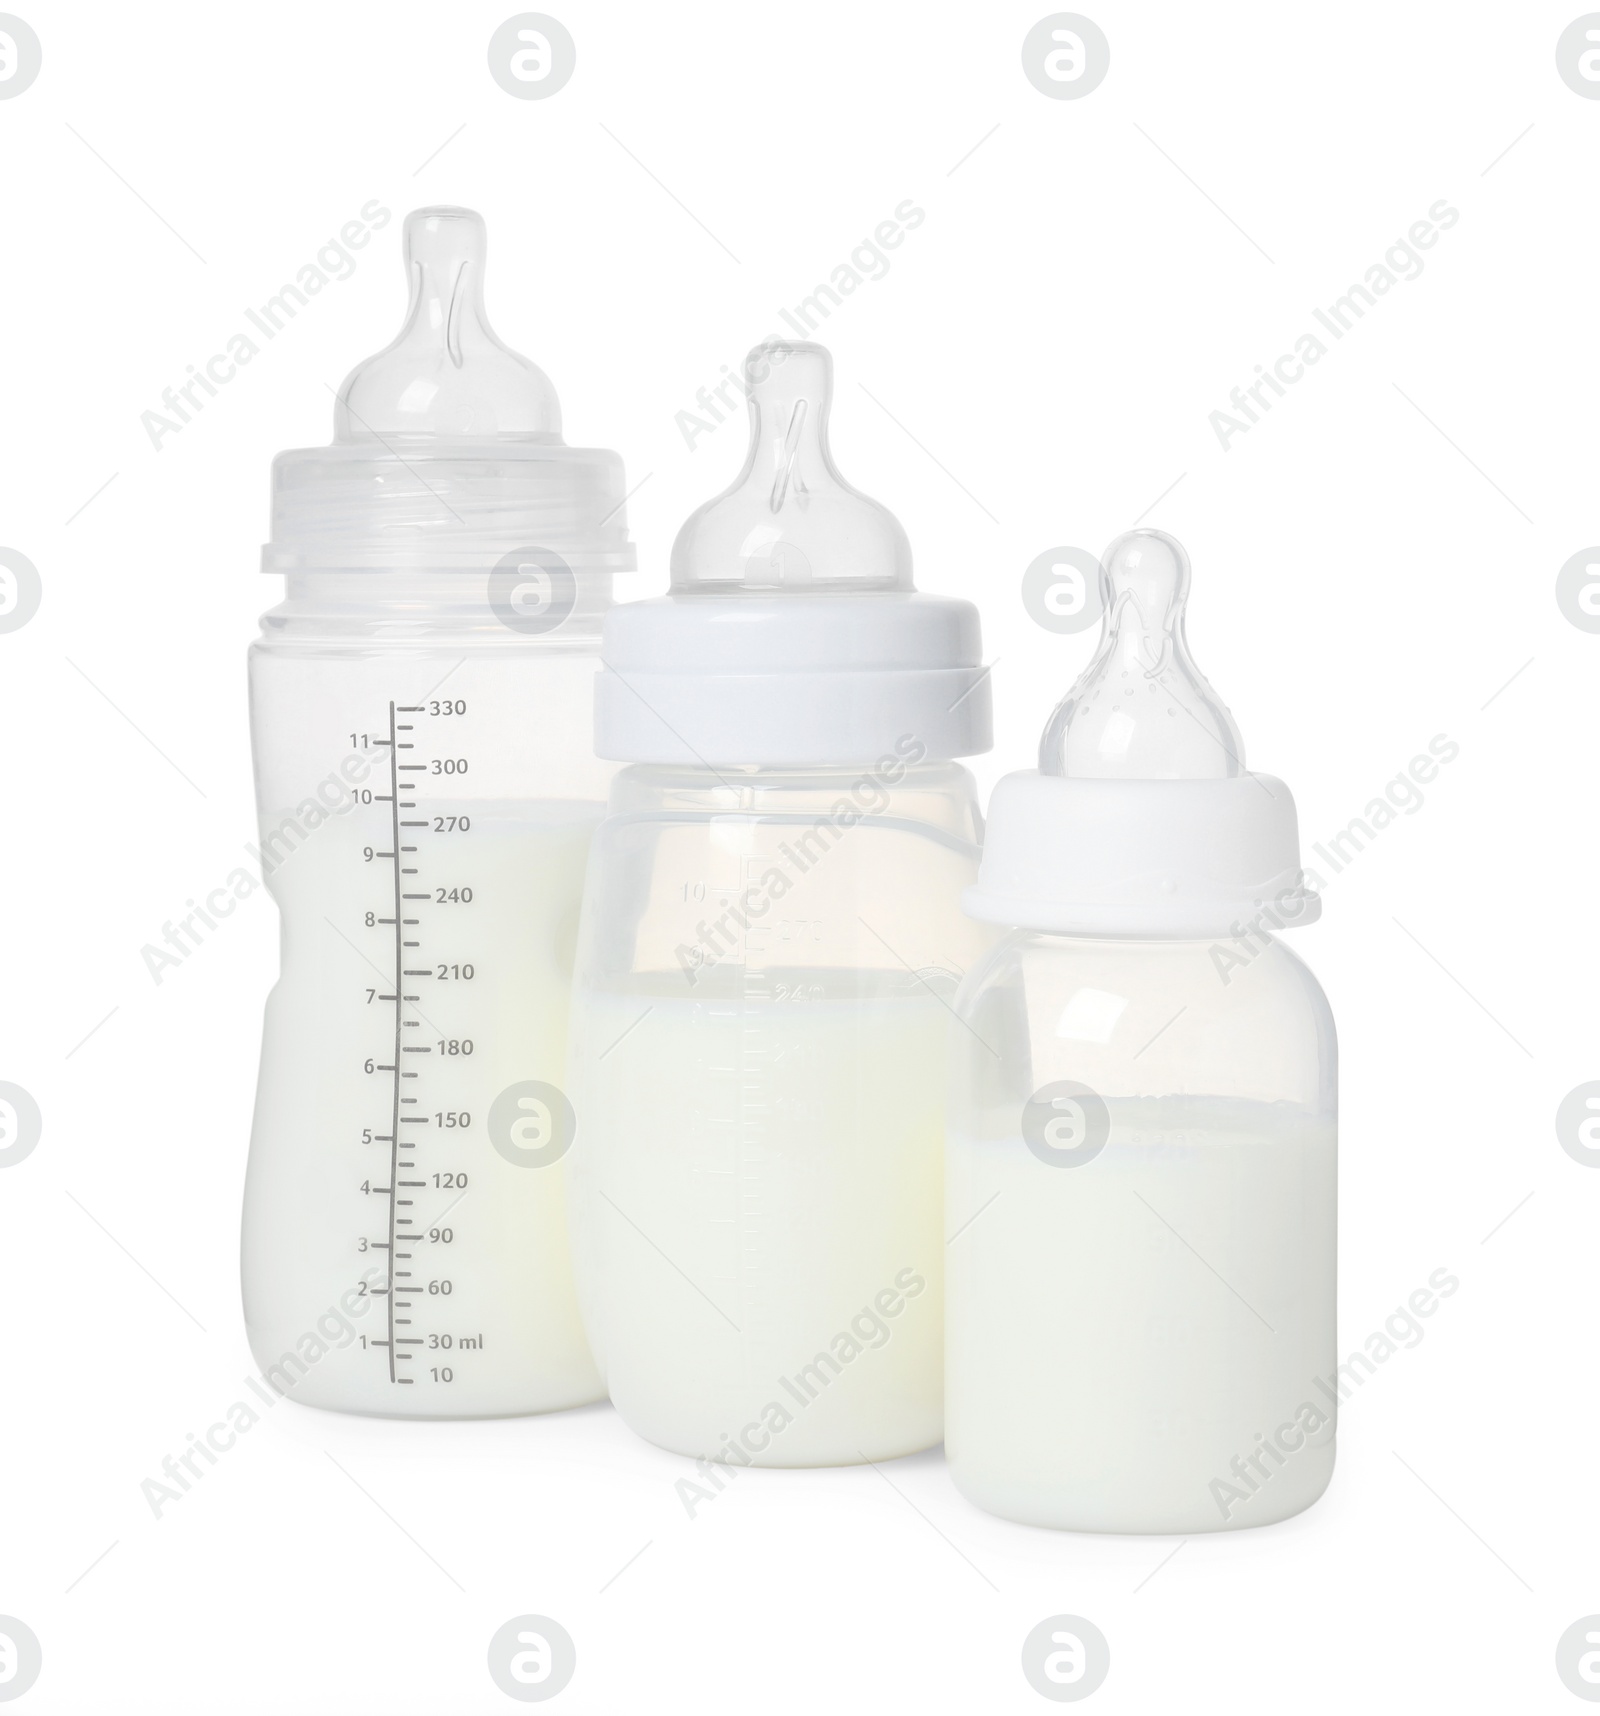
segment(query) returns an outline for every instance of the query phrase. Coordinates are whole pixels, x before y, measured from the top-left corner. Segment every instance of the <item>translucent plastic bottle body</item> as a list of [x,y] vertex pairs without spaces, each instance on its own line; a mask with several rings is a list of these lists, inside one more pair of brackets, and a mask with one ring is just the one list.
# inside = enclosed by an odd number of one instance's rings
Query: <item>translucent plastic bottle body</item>
[[586,853],[612,769],[594,759],[587,730],[598,626],[568,625],[559,638],[519,636],[499,625],[481,601],[482,581],[384,573],[292,577],[289,602],[268,616],[251,657],[251,694],[265,878],[282,914],[282,974],[269,999],[243,1221],[243,1288],[252,1352],[277,1384],[305,1404],[395,1416],[475,1416],[533,1412],[588,1402],[604,1394],[577,1317],[564,1214],[563,1161],[518,1147],[552,1122],[542,1088],[563,1086],[569,985]]
[[1334,1461],[1336,1048],[1332,1018],[1316,979],[1282,944],[1257,934],[1247,944],[1085,939],[1015,930],[968,976],[956,1006],[969,1029],[952,1033],[953,1078],[947,1177],[947,1452],[957,1487],[985,1510],[1025,1523],[1091,1531],[1189,1533],[1269,1523],[1307,1508],[1327,1486]]
[[958,976],[990,936],[959,914],[959,890],[976,873],[978,820],[971,778],[959,765],[892,761],[869,770],[748,771],[636,766],[619,773],[591,858],[574,1002],[571,1095],[579,1116],[572,1179],[575,1260],[585,1321],[619,1412],[645,1438],[681,1453],[766,1465],[838,1464],[910,1453],[940,1440],[942,1379],[941,1083]]

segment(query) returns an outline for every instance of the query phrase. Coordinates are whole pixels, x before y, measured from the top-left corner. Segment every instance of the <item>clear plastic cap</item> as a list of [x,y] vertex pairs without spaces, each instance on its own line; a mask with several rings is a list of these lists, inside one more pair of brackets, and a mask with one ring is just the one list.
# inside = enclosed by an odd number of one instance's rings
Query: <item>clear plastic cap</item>
[[1052,713],[1040,742],[1039,770],[1042,775],[1127,780],[1200,780],[1239,776],[1245,772],[1242,740],[1232,717],[1191,658],[1185,635],[1185,610],[1190,584],[1189,559],[1176,539],[1154,530],[1135,530],[1116,539],[1102,558],[1103,633],[1097,651],[1077,683]]
[[832,361],[820,344],[770,341],[750,352],[743,369],[750,413],[750,444],[745,466],[731,488],[695,511],[680,529],[671,555],[671,583],[674,594],[760,592],[800,589],[821,591],[904,592],[913,589],[910,545],[900,523],[886,508],[848,486],[834,465],[828,446],[827,419],[832,400]]
[[[273,462],[272,540],[262,553],[268,572],[367,570],[490,571],[507,555],[537,546],[557,555],[576,575],[632,569],[622,462],[613,451],[567,447],[561,440],[561,413],[555,390],[539,368],[504,345],[489,327],[482,299],[487,230],[480,214],[462,208],[434,207],[411,212],[403,226],[403,254],[409,285],[409,305],[399,337],[353,370],[338,392],[332,445],[284,452]],[[579,603],[609,601],[609,583],[583,582]]]
[[550,381],[536,366],[504,345],[489,326],[482,296],[487,237],[483,217],[465,208],[433,207],[409,213],[403,228],[403,253],[411,295],[405,323],[395,341],[352,371],[338,393],[334,435],[338,443],[511,439],[555,441],[561,436],[560,406]]

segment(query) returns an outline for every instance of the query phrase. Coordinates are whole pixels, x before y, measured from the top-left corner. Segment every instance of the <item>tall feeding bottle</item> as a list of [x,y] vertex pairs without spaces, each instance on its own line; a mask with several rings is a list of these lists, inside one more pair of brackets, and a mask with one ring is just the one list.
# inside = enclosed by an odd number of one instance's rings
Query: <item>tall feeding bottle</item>
[[390,1416],[474,1416],[533,1412],[590,1401],[604,1393],[578,1322],[563,1208],[570,1111],[563,1096],[570,972],[586,853],[613,771],[594,757],[589,711],[611,573],[631,567],[618,456],[563,445],[557,399],[542,372],[498,342],[483,312],[484,223],[474,212],[444,208],[414,212],[404,224],[411,307],[399,339],[350,375],[338,396],[333,446],[281,454],[273,467],[273,533],[263,563],[288,583],[250,655],[251,706],[265,878],[282,914],[282,973],[268,1004],[244,1212],[243,1287],[251,1350],[279,1388],[307,1404]]
[[970,914],[1011,931],[969,975],[958,998],[948,1153],[947,1450],[957,1487],[988,1511],[1029,1524],[1106,1532],[1191,1533],[1269,1523],[1305,1509],[1327,1485],[1334,1461],[1334,1368],[1336,1050],[1333,1021],[1319,984],[1273,933],[1315,919],[1321,902],[1303,886],[1294,803],[1282,781],[1246,771],[1235,725],[1189,657],[1182,620],[1190,573],[1181,547],[1166,535],[1139,530],[1115,542],[1105,559],[1105,631],[1098,653],[1046,727],[1038,771],[1007,776],[994,792],[980,881],[965,896]]
[[618,1411],[640,1435],[677,1452],[738,1464],[805,1466],[893,1457],[935,1444],[941,1437],[943,1073],[950,1002],[961,972],[989,938],[959,912],[960,890],[975,876],[979,825],[972,777],[952,759],[988,749],[990,716],[975,608],[912,590],[909,545],[893,515],[843,482],[827,451],[830,357],[817,345],[760,347],[746,363],[753,442],[735,486],[690,516],[673,549],[671,595],[611,611],[596,704],[597,748],[623,761],[591,859],[574,998],[572,1098],[579,1119],[572,1174],[574,1245],[583,1315]]

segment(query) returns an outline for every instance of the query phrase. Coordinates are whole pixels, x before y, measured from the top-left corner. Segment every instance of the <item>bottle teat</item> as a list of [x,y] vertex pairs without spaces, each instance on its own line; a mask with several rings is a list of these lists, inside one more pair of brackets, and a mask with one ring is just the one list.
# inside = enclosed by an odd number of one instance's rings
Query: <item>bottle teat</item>
[[1100,645],[1083,675],[1050,717],[1041,740],[1039,770],[1044,775],[1155,780],[1230,777],[1244,773],[1242,740],[1232,718],[1190,657],[1183,624],[1191,574],[1185,550],[1173,538],[1154,530],[1135,530],[1116,539],[1102,561],[1103,631]]
[[815,590],[906,591],[912,588],[910,546],[900,524],[886,508],[848,486],[834,466],[828,447],[827,418],[832,396],[832,358],[820,344],[769,341],[748,354],[744,368],[752,434],[746,464],[733,486],[689,516],[675,542],[670,563],[674,593],[766,591],[797,587]]
[[337,396],[335,442],[560,440],[560,406],[550,382],[537,367],[502,344],[486,321],[482,289],[487,233],[482,216],[463,208],[437,207],[413,211],[404,223],[404,255],[410,282],[410,305],[399,338],[351,372]]

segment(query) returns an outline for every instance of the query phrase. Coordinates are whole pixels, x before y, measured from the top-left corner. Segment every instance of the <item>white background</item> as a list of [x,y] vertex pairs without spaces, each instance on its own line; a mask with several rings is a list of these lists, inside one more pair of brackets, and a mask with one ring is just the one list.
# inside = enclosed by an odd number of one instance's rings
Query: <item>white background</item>
[[[1595,1551],[1596,1174],[1557,1147],[1555,1104],[1596,1075],[1593,762],[1600,642],[1560,616],[1555,571],[1599,534],[1594,323],[1600,110],[1555,75],[1568,6],[1084,4],[1111,41],[1111,74],[1084,100],[1048,101],[1022,77],[1020,45],[1045,6],[547,3],[577,40],[577,75],[551,100],[514,101],[488,77],[485,48],[511,5],[64,6],[15,0],[45,45],[42,77],[0,112],[5,247],[0,540],[39,566],[44,605],[0,646],[4,818],[0,1073],[38,1098],[44,1142],[0,1179],[0,1611],[26,1620],[45,1648],[27,1710],[430,1712],[510,1709],[483,1666],[489,1635],[519,1612],[552,1614],[578,1642],[564,1710],[1033,1710],[1020,1641],[1045,1615],[1086,1614],[1111,1642],[1097,1710],[1567,1709],[1555,1639],[1600,1603]],[[399,217],[421,203],[465,202],[490,223],[489,313],[559,388],[569,440],[623,453],[641,569],[621,594],[656,594],[678,522],[738,468],[742,422],[686,447],[674,419],[908,197],[927,219],[820,331],[836,356],[838,464],[907,525],[922,587],[977,599],[996,671],[997,745],[980,778],[1029,765],[1038,728],[1091,646],[1040,630],[1020,605],[1022,569],[1055,544],[1099,549],[1138,519],[1180,536],[1196,567],[1190,641],[1261,766],[1291,782],[1308,846],[1344,826],[1441,732],[1461,755],[1327,890],[1324,921],[1294,941],[1328,989],[1342,1034],[1341,1352],[1354,1348],[1439,1267],[1462,1287],[1345,1410],[1333,1487],[1312,1511],[1278,1528],[1177,1541],[1057,1535],[992,1520],[958,1498],[936,1453],[873,1469],[747,1475],[691,1522],[673,1491],[685,1463],[636,1442],[608,1408],[479,1425],[373,1423],[281,1404],[158,1522],[139,1485],[243,1393],[236,1241],[262,1003],[277,960],[274,908],[259,893],[158,987],[139,951],[235,866],[253,830],[243,651],[279,587],[256,572],[272,453],[327,440],[338,381],[400,324]],[[391,226],[180,434],[153,450],[139,420],[374,197]],[[1453,231],[1255,428],[1222,450],[1207,421],[1442,197],[1461,213]]]

